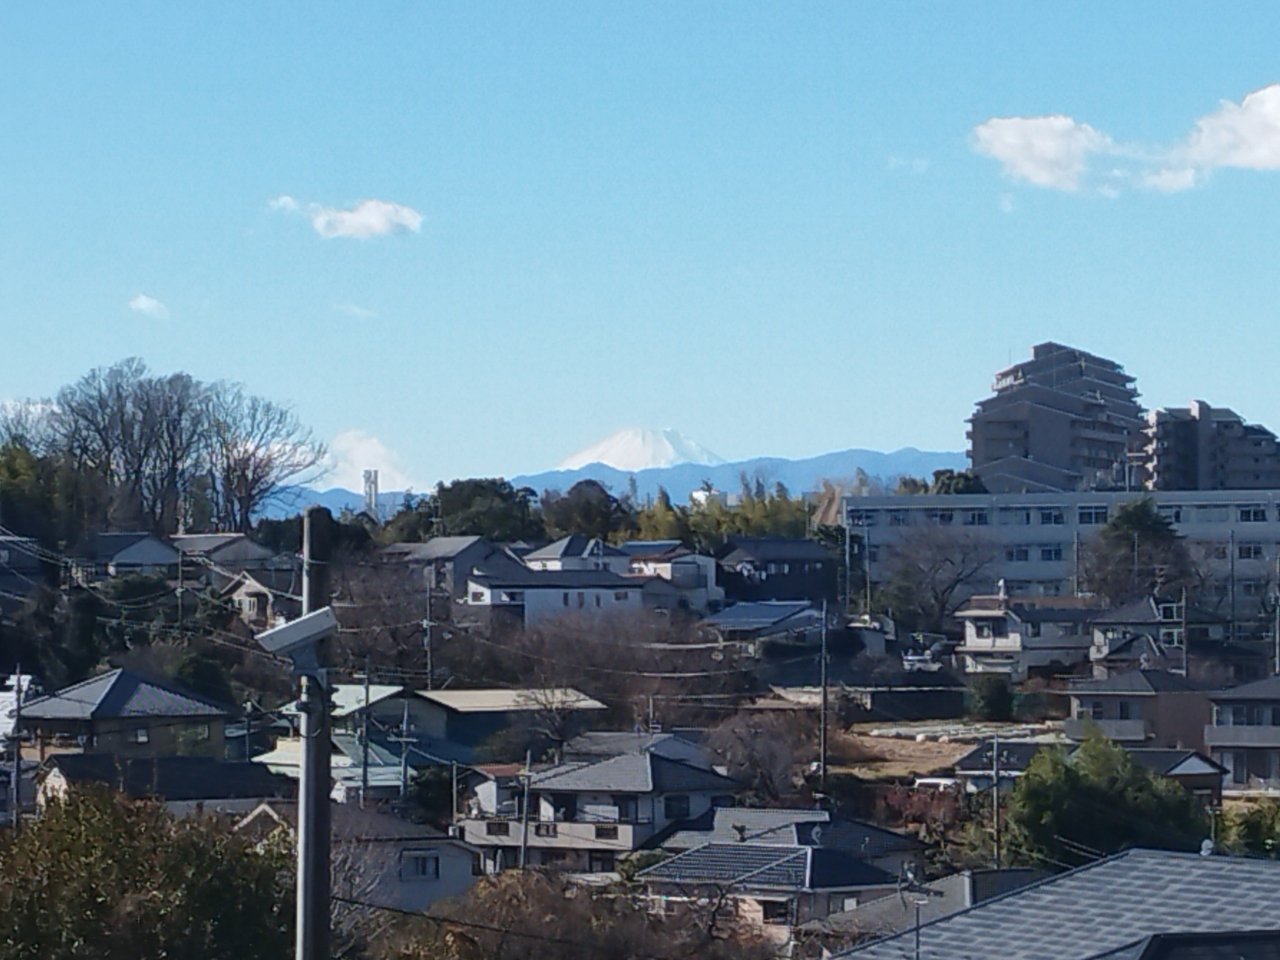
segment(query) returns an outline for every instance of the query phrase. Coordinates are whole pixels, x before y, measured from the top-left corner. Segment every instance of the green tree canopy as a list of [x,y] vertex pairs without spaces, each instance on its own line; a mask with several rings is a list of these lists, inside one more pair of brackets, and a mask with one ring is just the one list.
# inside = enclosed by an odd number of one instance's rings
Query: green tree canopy
[[199,958],[203,960],[276,960],[292,952],[291,876],[283,853],[257,849],[215,821],[196,818],[176,820],[154,804],[133,802],[101,790],[74,791],[64,801],[52,803],[43,817],[0,847],[0,955],[7,960],[139,960],[148,958]]
[[1211,830],[1200,801],[1174,781],[1153,774],[1134,764],[1126,750],[1094,735],[1069,757],[1062,749],[1040,750],[1016,785],[1010,803],[1008,818],[1014,853],[1034,865],[1080,865],[1130,847],[1195,851]]
[[1152,499],[1143,497],[1120,506],[1083,553],[1085,583],[1091,591],[1102,595],[1115,605],[1153,595],[1167,596],[1193,584],[1193,569],[1187,547],[1170,522],[1159,514]]
[[430,498],[429,509],[439,521],[433,535],[465,536],[472,535],[499,542],[541,538],[544,534],[543,524],[536,508],[536,492],[528,488],[516,488],[504,479],[480,478],[455,480],[447,484],[439,484]]

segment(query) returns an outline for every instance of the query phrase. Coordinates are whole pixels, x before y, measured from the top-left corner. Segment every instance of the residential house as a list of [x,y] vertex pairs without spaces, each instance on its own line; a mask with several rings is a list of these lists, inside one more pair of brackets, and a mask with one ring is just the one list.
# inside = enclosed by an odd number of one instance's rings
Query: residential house
[[1227,770],[1227,789],[1236,791],[1280,789],[1280,676],[1274,676],[1230,689],[1209,693],[1212,704],[1212,717],[1203,730],[1205,743],[1213,758]]
[[[331,799],[339,803],[360,803],[362,798],[368,804],[380,806],[399,800],[418,771],[427,766],[437,766],[450,761],[433,754],[426,754],[410,740],[390,744],[385,737],[378,739],[371,736],[367,740],[352,733],[334,731],[330,741]],[[252,762],[293,782],[300,781],[304,743],[299,736],[280,738],[271,749],[252,758]]]
[[73,575],[81,584],[107,577],[121,577],[130,575],[172,577],[176,575],[180,556],[175,547],[145,531],[128,533],[101,533],[88,536],[73,550],[72,567]]
[[734,603],[703,619],[700,624],[704,631],[722,642],[765,641],[790,645],[812,646],[820,642],[822,627],[822,616],[820,608],[815,608],[808,600],[795,601],[746,601]]
[[814,809],[723,807],[714,808],[688,822],[673,825],[666,833],[655,836],[647,845],[672,852],[683,852],[711,843],[742,843],[794,848],[815,847],[840,851],[897,876],[908,870],[923,870],[923,856],[926,845],[914,837],[892,831],[865,821],[833,816],[828,810]]
[[662,757],[709,769],[715,768],[714,757],[702,743],[704,730],[676,730],[669,732],[618,731],[587,731],[566,742],[561,753],[564,761],[587,761],[605,759],[623,754],[652,752]]
[[465,601],[469,612],[483,615],[494,628],[504,625],[526,629],[567,616],[635,612],[646,606],[644,597],[648,584],[660,585],[659,581],[628,577],[606,570],[513,570],[505,573],[482,573],[468,575]]
[[1126,745],[1204,750],[1203,731],[1211,716],[1210,702],[1204,690],[1186,678],[1171,672],[1156,670],[1137,670],[1103,679],[1073,681],[1068,687],[1071,715],[1064,723],[1064,731],[1068,738],[1079,742],[1095,731],[1112,740]]
[[75,751],[133,757],[192,755],[220,758],[225,755],[224,728],[232,710],[165,682],[148,679],[130,670],[116,669],[22,704],[20,728],[36,758],[43,761],[49,753]]
[[[646,752],[624,754],[596,761],[570,761],[514,778],[494,777],[493,785],[470,795],[462,825],[464,838],[482,850],[487,873],[519,864],[522,845],[530,865],[555,867],[576,872],[612,873],[619,856],[640,849],[650,838],[673,823],[698,817],[716,805],[729,805],[741,787],[736,781],[706,768]],[[528,801],[527,817],[523,816],[526,776]]]
[[301,572],[291,567],[286,569],[262,569],[241,571],[218,592],[221,599],[236,609],[242,622],[258,632],[301,616]]
[[691,551],[678,540],[627,541],[618,548],[629,557],[628,573],[633,576],[660,578],[671,583],[678,593],[677,603],[680,608],[701,614],[719,609],[724,603],[725,591],[717,582],[718,565],[714,558]]
[[243,533],[206,533],[202,534],[178,534],[170,537],[170,542],[181,554],[185,563],[234,572],[242,571],[286,568],[294,566],[293,559],[254,541]]
[[[997,956],[1003,960],[1132,960],[1153,956],[1146,951],[1153,936],[1167,934],[1222,934],[1234,931],[1280,931],[1280,862],[1262,859],[1133,849],[1051,877],[970,907],[837,955],[862,960],[956,960],[960,958]],[[1194,956],[1262,956],[1258,954],[1201,952],[1157,955],[1188,960]]]
[[518,569],[522,565],[515,556],[506,554],[497,546],[480,536],[440,536],[421,543],[398,543],[387,546],[379,554],[385,561],[405,563],[416,569],[420,567],[428,589],[444,593],[456,600],[466,596],[468,578],[483,564],[492,569],[499,564]]
[[1181,598],[1147,597],[1100,613],[1092,619],[1093,634],[1106,638],[1113,638],[1136,635],[1151,636],[1167,646],[1181,646],[1186,638],[1192,641],[1225,641],[1229,635],[1229,620],[1193,604],[1183,604]]
[[581,715],[584,719],[592,712],[607,710],[606,705],[573,688],[512,689],[496,688],[470,690],[450,688],[442,690],[419,690],[414,693],[426,704],[418,714],[416,734],[432,741],[452,743],[474,748],[498,733],[517,725],[527,726],[536,721],[539,715]]
[[[331,888],[340,913],[345,899],[394,911],[423,912],[438,901],[460,896],[470,888],[479,874],[476,851],[461,841],[391,815],[348,804],[332,804],[331,809]],[[291,839],[296,836],[297,804],[278,802],[264,803],[243,818],[235,827],[236,831],[262,842],[279,833]]]
[[[1125,749],[1132,762],[1155,775],[1171,780],[1208,804],[1220,805],[1225,768],[1198,751],[1179,748],[1154,748],[1125,745]],[[1064,744],[1039,741],[1014,741],[1000,740],[998,750],[998,772],[1001,791],[1008,792],[1024,774],[1035,756],[1043,749],[1063,749],[1070,755],[1080,746],[1077,742]],[[995,741],[987,740],[956,762],[953,774],[969,794],[991,790],[997,772]]]
[[740,601],[771,600],[804,600],[817,604],[825,600],[834,602],[837,597],[837,566],[835,557],[823,546],[812,540],[769,537],[731,537],[717,555],[720,571],[720,581],[725,591],[727,600]]
[[46,761],[37,779],[37,806],[42,812],[52,800],[64,798],[70,791],[87,786],[104,786],[117,791],[132,799],[150,799],[162,802],[169,812],[179,816],[213,814],[245,814],[269,799],[286,799],[296,796],[296,785],[286,777],[276,775],[262,765],[249,762],[229,762],[201,756],[121,757],[103,753],[53,755]]
[[1186,675],[1198,684],[1206,688],[1234,686],[1266,676],[1270,670],[1271,652],[1266,645],[1252,642],[1211,639],[1190,639],[1184,645],[1163,642],[1150,635],[1095,630],[1090,651],[1090,664],[1094,678],[1103,679],[1115,673],[1124,673],[1136,669],[1172,670]]
[[533,570],[546,571],[607,571],[621,575],[631,573],[630,557],[627,553],[596,538],[573,533],[546,546],[524,553],[523,560],[526,566]]
[[898,893],[899,877],[841,850],[812,846],[781,846],[748,842],[709,842],[636,873],[652,908],[660,912],[677,911],[687,903],[725,898],[725,916],[748,931],[780,945],[787,943],[797,926]]
[[1051,669],[1057,671],[1085,662],[1089,655],[1091,642],[1090,621],[1100,612],[1097,601],[1085,598],[1065,597],[1009,597],[1002,581],[1000,593],[993,595],[975,595],[955,614],[964,626],[964,640],[956,650],[956,657],[966,673],[994,673],[1006,675],[1014,682],[1022,682],[1035,670]]

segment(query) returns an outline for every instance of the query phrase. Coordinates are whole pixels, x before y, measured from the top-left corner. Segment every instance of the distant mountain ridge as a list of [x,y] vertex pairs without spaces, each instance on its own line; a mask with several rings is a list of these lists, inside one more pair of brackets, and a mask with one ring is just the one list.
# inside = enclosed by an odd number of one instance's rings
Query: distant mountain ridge
[[[717,464],[683,463],[628,472],[596,462],[580,467],[509,477],[511,483],[518,487],[531,487],[539,493],[553,488],[564,492],[581,480],[592,479],[605,485],[615,495],[626,494],[634,476],[637,496],[643,500],[656,495],[660,487],[666,489],[675,503],[686,503],[690,494],[708,481],[717,489],[731,494],[739,492],[743,475],[753,484],[758,478],[769,490],[781,481],[795,496],[817,489],[823,480],[839,481],[853,478],[860,468],[873,478],[880,478],[891,485],[902,475],[930,478],[935,470],[947,469],[964,470],[969,465],[965,453],[957,451],[923,451],[910,446],[889,452],[855,448],[797,460],[767,457]],[[296,515],[302,508],[313,503],[327,506],[336,515],[346,509],[359,512],[365,506],[362,495],[338,487],[322,491],[301,487],[289,487],[281,491],[263,514],[274,519]],[[405,492],[381,492],[378,504],[384,519],[395,513],[403,501]]]
[[723,464],[724,459],[672,427],[660,430],[634,427],[623,429],[567,458],[558,465],[557,470],[574,470],[598,463],[622,470],[634,472],[647,469],[668,467],[683,463],[708,464]]

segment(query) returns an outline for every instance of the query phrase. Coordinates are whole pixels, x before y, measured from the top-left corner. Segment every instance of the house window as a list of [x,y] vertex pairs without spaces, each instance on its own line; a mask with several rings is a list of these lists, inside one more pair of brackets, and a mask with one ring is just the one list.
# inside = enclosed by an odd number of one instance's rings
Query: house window
[[540,823],[535,824],[535,836],[545,838],[552,838],[558,835],[557,825],[553,822]]
[[134,743],[143,744],[148,744],[150,739],[148,727],[135,727],[132,732],[131,738]]
[[1263,558],[1263,546],[1259,543],[1241,543],[1237,545],[1237,553],[1238,559],[1245,560],[1254,560]]
[[206,723],[195,726],[193,731],[194,737],[197,741],[208,741],[211,737],[211,729],[210,724]]
[[787,925],[790,921],[790,904],[786,901],[761,901],[763,923],[774,925]]
[[563,592],[563,605],[567,608],[570,604],[570,594],[567,592]]
[[1040,554],[1041,561],[1054,562],[1063,560],[1063,549],[1061,545],[1055,545],[1041,547]]
[[589,851],[588,856],[588,871],[592,873],[600,873],[613,872],[615,865],[615,854],[610,851]]
[[1095,720],[1099,720],[1103,719],[1104,708],[1102,702],[1096,700],[1091,702],[1090,707],[1090,717]]
[[403,850],[400,857],[400,879],[414,881],[438,879],[440,874],[440,866],[438,853],[434,851],[410,850]]
[[1122,720],[1127,720],[1131,719],[1131,704],[1126,701],[1121,701],[1118,705],[1118,717]]
[[470,602],[474,604],[483,603],[485,595],[483,591],[472,591],[470,594]]
[[1065,523],[1064,511],[1058,507],[1040,508],[1039,514],[1041,525],[1052,525],[1059,526]]
[[599,594],[594,595],[595,606],[598,608],[602,606],[602,600]]
[[626,602],[628,595],[627,591],[615,591],[614,596],[615,602]]
[[509,836],[510,830],[510,824],[505,821],[488,821],[486,824],[486,835],[491,836]]
[[1267,511],[1264,506],[1248,505],[1239,508],[1238,514],[1240,522],[1267,522]]
[[613,824],[606,825],[602,824],[597,824],[594,829],[595,840],[618,840],[618,829],[617,825]]
[[686,795],[671,795],[664,798],[664,814],[667,820],[687,819],[690,815],[690,798]]
[[1081,506],[1078,511],[1078,523],[1081,525],[1103,525],[1107,523],[1108,519],[1108,511],[1106,506]]
[[988,525],[988,513],[984,510],[973,510],[965,512],[964,523],[967,526],[979,526]]

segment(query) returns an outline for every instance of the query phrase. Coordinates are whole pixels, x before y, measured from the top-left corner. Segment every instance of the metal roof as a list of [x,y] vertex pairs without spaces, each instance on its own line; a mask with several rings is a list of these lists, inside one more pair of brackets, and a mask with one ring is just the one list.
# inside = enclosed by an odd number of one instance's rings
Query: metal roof
[[147,679],[127,670],[117,669],[25,703],[22,708],[23,720],[81,720],[112,718],[163,717],[225,717],[231,714],[231,709],[164,683]]
[[514,689],[492,688],[468,690],[458,689],[416,691],[418,696],[453,711],[467,713],[533,711],[545,709],[598,710],[607,709],[604,704],[573,688]]
[[798,848],[746,842],[742,843],[708,843],[680,854],[638,873],[637,878],[645,881],[682,884],[713,884],[743,889],[797,890],[814,889],[846,889],[871,886],[884,886],[896,883],[896,876],[840,851],[815,848]]
[[776,626],[789,619],[808,613],[819,619],[821,614],[806,601],[748,601],[736,603],[703,619],[703,624],[717,628],[737,631],[758,630]]
[[838,956],[884,960],[983,960],[997,954],[1003,960],[1084,960],[1119,949],[1155,933],[1261,929],[1280,930],[1280,861],[1145,850],[1131,850],[1054,877],[919,927],[919,954],[915,950],[912,931],[859,947]]

